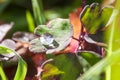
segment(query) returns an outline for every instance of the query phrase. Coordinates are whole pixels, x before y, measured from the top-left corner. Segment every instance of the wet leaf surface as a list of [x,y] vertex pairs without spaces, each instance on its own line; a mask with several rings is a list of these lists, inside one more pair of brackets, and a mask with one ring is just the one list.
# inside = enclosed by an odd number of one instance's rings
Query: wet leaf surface
[[[58,19],[51,20],[47,25],[42,25],[38,26],[35,30],[35,34],[40,36],[41,37],[31,41],[30,51],[35,52],[44,52],[49,53],[58,52],[66,48],[69,44],[71,40],[73,33],[73,32],[72,28],[68,19],[62,19],[58,18]],[[51,38],[48,36],[47,35],[47,34],[53,36],[53,41],[51,42],[49,42]],[[52,47],[53,45],[53,49],[49,49],[50,45]],[[47,37],[44,37],[45,36]]]

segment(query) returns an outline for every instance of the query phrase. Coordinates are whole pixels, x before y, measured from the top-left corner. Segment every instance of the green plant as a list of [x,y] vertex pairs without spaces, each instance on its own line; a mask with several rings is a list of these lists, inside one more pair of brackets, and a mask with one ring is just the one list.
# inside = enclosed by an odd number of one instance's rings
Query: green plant
[[[27,72],[27,64],[26,63],[21,57],[18,53],[11,49],[3,46],[0,46],[0,54],[3,55],[9,54],[7,55],[13,54],[17,56],[18,60],[18,65],[17,70],[15,75],[14,80],[24,80]],[[7,77],[6,77],[4,72],[2,68],[2,63],[0,60],[0,70],[1,68],[0,72],[1,70],[0,74],[1,80],[7,80]],[[8,58],[6,57],[5,57],[6,59]]]
[[[70,13],[70,16],[73,16],[73,19],[65,19],[59,18],[55,19],[54,18],[59,17],[63,17],[62,15],[64,14],[66,18],[66,12],[70,12],[72,7],[68,7],[64,9],[60,9],[58,8],[44,11],[43,8],[42,0],[31,0],[32,4],[33,16],[34,14],[35,22],[34,20],[31,12],[27,10],[26,13],[26,20],[28,24],[28,32],[20,32],[13,34],[13,35],[12,39],[16,41],[16,43],[22,44],[22,49],[26,49],[28,50],[24,53],[25,55],[24,57],[23,53],[21,58],[18,52],[10,48],[4,46],[0,45],[0,79],[2,80],[6,80],[8,79],[6,74],[3,69],[4,67],[2,63],[5,61],[8,61],[13,57],[17,56],[18,67],[14,77],[14,80],[25,80],[27,77],[29,80],[29,76],[32,75],[31,79],[40,80],[38,79],[47,80],[51,80],[55,79],[64,80],[113,80],[119,80],[120,70],[120,64],[119,66],[120,58],[119,60],[120,54],[120,49],[119,51],[120,42],[119,44],[120,38],[120,31],[119,33],[120,28],[119,25],[120,25],[119,21],[120,17],[120,7],[119,5],[120,1],[118,0],[113,4],[116,5],[112,7],[108,6],[103,7],[102,3],[101,5],[102,0],[97,0],[100,4],[96,3],[92,3],[96,1],[95,0],[81,0],[86,2],[85,4],[74,12]],[[0,8],[0,13],[1,15],[6,6],[12,2],[12,0],[10,2],[6,0],[7,2],[8,3],[2,5],[4,6]],[[72,5],[76,6],[80,1],[76,0]],[[30,67],[30,69],[28,67],[32,65],[29,63],[33,63],[35,68],[35,69]],[[4,35],[1,39],[0,43],[2,44]],[[31,59],[31,61],[30,62],[26,60],[27,59]],[[31,74],[36,70],[35,74]],[[46,24],[46,19],[48,19],[47,23]],[[26,58],[25,60],[23,60],[23,57]],[[48,20],[51,19],[52,17],[53,19],[53,20]],[[33,70],[30,72],[28,70]],[[86,4],[90,4],[91,5],[86,5]],[[2,27],[1,29],[0,31],[2,31]],[[73,44],[75,45],[71,45],[71,43]],[[7,32],[6,30],[5,35]],[[70,49],[75,48],[72,50]],[[26,77],[27,72],[28,74]],[[34,31],[34,36],[33,34]],[[73,35],[76,34],[75,36]],[[77,38],[75,37],[78,36]],[[75,46],[78,45],[77,47]],[[28,64],[25,63],[27,62]]]

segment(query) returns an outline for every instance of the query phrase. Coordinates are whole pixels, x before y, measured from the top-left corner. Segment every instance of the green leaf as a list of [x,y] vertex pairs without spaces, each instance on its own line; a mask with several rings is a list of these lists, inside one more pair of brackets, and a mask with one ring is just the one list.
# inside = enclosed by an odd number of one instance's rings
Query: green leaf
[[15,75],[14,80],[24,80],[27,72],[27,65],[25,61],[23,59],[19,57],[19,60],[17,70]]
[[[3,46],[0,46],[0,54],[7,54],[11,55],[12,54],[16,55],[18,59],[18,63],[17,72],[16,72],[14,80],[24,80],[26,75],[27,70],[27,66],[26,62],[22,59],[20,55],[13,50]],[[4,74],[2,76],[4,79]],[[3,74],[3,71],[1,71],[2,72]],[[7,58],[9,58],[8,56]],[[0,69],[2,70],[2,68]]]
[[71,54],[61,54],[53,57],[54,61],[54,65],[58,67],[58,69],[64,72],[64,74],[61,74],[60,79],[61,80],[76,80],[76,79],[80,74],[81,72],[82,74],[82,67],[79,62],[76,56],[77,55]]
[[46,64],[43,69],[44,70],[42,74],[42,79],[46,78],[50,76],[53,76],[63,74],[64,72],[59,70],[57,67],[51,64]]
[[[101,56],[96,53],[88,52],[79,52],[77,55],[78,58],[81,65],[82,65],[84,73],[86,74],[86,71],[87,73],[89,69],[99,61],[100,61],[101,57]],[[101,76],[99,75],[92,77],[92,79],[90,80],[100,80]],[[93,75],[88,75],[91,76]],[[89,79],[84,79],[87,80]]]
[[86,52],[82,52],[78,53],[78,58],[80,56],[84,58],[91,66],[95,64],[100,60],[101,60],[101,56],[96,53]]
[[3,70],[2,63],[1,61],[0,64],[0,80],[7,80],[7,78]]
[[26,11],[26,18],[28,23],[29,29],[30,32],[34,32],[35,24],[34,26],[34,21],[30,12],[31,11]]
[[7,60],[14,56],[16,54],[13,52],[14,51],[6,47],[0,45],[0,53],[1,57],[0,55],[0,61],[5,60]]
[[33,52],[38,53],[42,53],[46,51],[47,50],[42,44],[39,39],[38,37],[37,39],[35,39],[30,42],[31,46],[29,48],[30,51]]
[[100,9],[100,6],[96,3],[91,4],[90,6],[88,5],[86,5],[80,15],[80,18],[86,29],[90,34],[94,34],[98,31],[104,27],[105,27],[109,20],[113,10],[114,9],[110,7],[106,7],[102,9]]
[[86,72],[91,66],[91,65],[86,59],[81,56],[77,56],[78,59],[81,66],[82,66],[83,72]]
[[32,4],[34,16],[37,24],[38,25],[47,23],[46,22],[44,15],[43,10],[42,0],[32,0]]
[[9,54],[14,52],[10,49],[6,47],[0,45],[0,54]]
[[[91,67],[98,62],[101,58],[101,56],[96,53],[88,52],[80,52],[77,54],[77,59],[78,57],[79,61],[83,68],[84,73],[85,72]],[[97,79],[99,80],[99,77],[98,79],[99,76],[97,76]]]
[[[35,32],[34,30],[35,34],[36,34],[40,36],[40,38],[35,39],[30,42],[31,44],[30,50],[34,52],[43,52],[41,51],[48,53],[58,52],[62,50],[67,47],[70,42],[72,38],[73,32],[73,30],[70,24],[70,21],[68,19],[64,19],[59,18],[55,19],[54,19],[50,21],[47,25],[39,25],[36,29],[35,27]],[[54,46],[51,46],[52,45]]]

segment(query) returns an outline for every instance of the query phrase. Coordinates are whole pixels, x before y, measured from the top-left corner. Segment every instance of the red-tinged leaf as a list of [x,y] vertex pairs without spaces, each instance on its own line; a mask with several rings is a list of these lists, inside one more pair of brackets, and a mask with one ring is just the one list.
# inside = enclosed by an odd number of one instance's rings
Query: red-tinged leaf
[[80,20],[78,15],[74,12],[72,13],[71,13],[69,17],[70,19],[70,21],[73,27],[74,31],[73,37],[77,39],[79,39],[80,33],[81,35],[81,29],[82,29]]
[[55,52],[54,54],[60,54],[69,53],[70,51],[70,46],[69,46],[63,50],[59,52]]
[[[79,40],[80,34],[81,36],[81,31],[82,27],[81,22],[78,15],[74,12],[72,12],[69,17],[71,24],[73,27],[73,33],[74,31],[73,37]],[[75,53],[76,53],[77,50],[79,46],[79,42],[77,40],[73,39],[72,39],[70,45],[70,52]]]
[[46,58],[45,54],[34,54],[32,57],[32,59],[36,66],[41,66],[42,64],[46,59]]
[[75,10],[77,11],[75,11],[78,16],[78,18],[82,10],[82,7],[80,7]]
[[[40,77],[36,76],[34,78],[33,76],[32,80],[41,80]],[[31,79],[27,79],[27,80],[31,80]]]
[[11,24],[6,24],[0,25],[0,41],[4,40],[3,39],[6,35],[8,31],[12,28],[13,24],[14,23],[9,23]]
[[76,53],[79,46],[79,42],[73,39],[72,38],[70,45],[70,52],[75,53]]
[[[77,8],[76,11],[71,13],[69,17],[71,24],[72,25],[74,30],[73,37],[79,40],[79,38],[81,31],[82,27],[81,29],[81,23],[79,18],[79,14],[80,14],[82,10],[81,6],[80,8]],[[72,39],[70,45],[66,48],[63,50],[59,52],[55,52],[55,54],[67,53],[72,52],[72,53],[76,53],[77,49],[79,46],[78,44],[80,43],[76,40],[74,39]]]

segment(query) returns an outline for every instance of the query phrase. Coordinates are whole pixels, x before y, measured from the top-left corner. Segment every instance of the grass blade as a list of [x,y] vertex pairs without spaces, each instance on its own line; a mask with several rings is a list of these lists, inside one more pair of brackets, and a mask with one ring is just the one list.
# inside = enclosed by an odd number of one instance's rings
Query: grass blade
[[92,79],[97,76],[102,72],[104,71],[106,67],[110,66],[115,63],[119,61],[120,61],[120,57],[119,59],[120,55],[120,50],[113,52],[110,56],[106,57],[100,61],[88,70],[87,72],[77,79],[78,80],[94,80],[96,79]]
[[46,23],[45,17],[44,16],[42,4],[42,0],[32,0],[32,4],[34,16],[36,21],[37,25],[44,24]]
[[2,66],[2,62],[0,62],[0,80],[7,80],[7,78],[3,70]]
[[35,27],[34,22],[34,21],[30,12],[31,11],[26,11],[26,17],[28,24],[29,30],[30,32],[34,32]]
[[[114,16],[113,22],[110,27],[110,29],[108,32],[107,30],[106,37],[109,36],[108,41],[108,51],[107,56],[113,55],[112,54],[112,52],[116,50],[119,50],[119,46],[120,46],[118,42],[120,37],[119,32],[119,30],[120,28],[118,23],[120,22],[118,22],[119,20],[120,15],[119,17],[120,10],[119,12],[120,8],[120,7],[118,3],[120,2],[119,0],[117,0],[116,2],[115,9],[117,10],[114,10],[115,15]],[[120,67],[120,65],[117,65],[120,63],[117,63],[111,66],[108,66],[106,70],[106,74],[105,78],[107,78],[104,80],[119,80],[120,72],[117,71],[120,71],[120,69],[117,67]]]
[[[25,61],[24,61],[20,55],[13,50],[4,46],[0,46],[0,54],[15,54],[18,58],[18,65],[17,70],[15,75],[14,80],[24,80],[27,72],[27,65]],[[0,72],[2,80],[7,80],[7,78],[5,76],[4,72],[2,68],[2,64],[0,61]]]
[[16,74],[15,75],[14,80],[24,80],[27,72],[27,65],[25,61],[21,58],[19,58],[19,60]]

